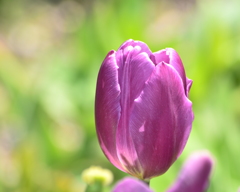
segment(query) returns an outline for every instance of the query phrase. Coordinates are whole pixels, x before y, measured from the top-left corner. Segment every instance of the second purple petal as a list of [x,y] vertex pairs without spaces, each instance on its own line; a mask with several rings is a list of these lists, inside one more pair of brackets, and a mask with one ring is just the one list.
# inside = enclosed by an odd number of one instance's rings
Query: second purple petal
[[205,192],[209,185],[209,179],[210,175],[213,165],[213,159],[209,152],[204,151],[202,152],[197,152],[192,154],[187,160],[183,166],[175,183],[171,186],[167,192]]
[[112,192],[153,192],[145,183],[139,180],[132,178],[129,177],[125,178],[119,182],[117,184],[115,187]]

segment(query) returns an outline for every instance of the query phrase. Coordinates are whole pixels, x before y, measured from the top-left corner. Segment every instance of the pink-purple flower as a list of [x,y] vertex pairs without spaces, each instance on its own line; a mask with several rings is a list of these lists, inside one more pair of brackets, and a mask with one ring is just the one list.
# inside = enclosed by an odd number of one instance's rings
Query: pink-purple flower
[[176,181],[174,183],[168,190],[167,192],[202,192],[206,191],[209,186],[209,179],[212,169],[214,162],[213,158],[210,153],[206,151],[201,151],[203,152],[196,152],[191,155],[186,161],[183,166]]
[[139,180],[132,178],[128,177],[126,178],[125,178],[118,182],[114,188],[112,192],[153,192],[145,183]]
[[153,177],[160,175],[167,171],[168,169],[179,156],[184,148],[190,133],[193,119],[192,104],[188,98],[188,94],[193,81],[187,78],[185,72],[181,59],[174,49],[168,48],[152,53],[145,43],[138,41],[128,40],[120,46],[117,51],[110,51],[103,62],[99,72],[96,91],[95,112],[95,117],[97,133],[100,145],[104,153],[111,163],[121,170],[141,179],[149,180]]

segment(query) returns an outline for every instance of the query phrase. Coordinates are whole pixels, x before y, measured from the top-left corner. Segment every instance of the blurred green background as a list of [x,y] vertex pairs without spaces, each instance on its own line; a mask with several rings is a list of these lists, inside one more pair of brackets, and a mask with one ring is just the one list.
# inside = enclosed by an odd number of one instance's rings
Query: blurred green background
[[215,156],[215,165],[211,180],[209,192],[217,192],[236,191],[240,183],[240,21],[240,0],[211,0],[180,0],[147,0],[75,0],[0,0],[0,191],[7,192],[84,192],[85,184],[81,178],[81,172],[92,165],[98,165],[112,170],[114,177],[114,183],[105,190],[109,191],[115,182],[127,175],[111,165],[103,155],[97,141],[94,122],[94,105],[95,89],[97,74],[102,61],[109,50],[116,49],[127,39],[141,40],[148,44],[152,51],[157,51],[166,47],[172,47],[178,51],[184,63],[187,75],[194,81],[190,94],[195,114],[195,119],[190,137],[183,154],[169,170],[165,175],[156,178],[151,181],[151,188],[157,191],[164,191],[172,184],[182,164],[189,154],[196,150],[207,149]]

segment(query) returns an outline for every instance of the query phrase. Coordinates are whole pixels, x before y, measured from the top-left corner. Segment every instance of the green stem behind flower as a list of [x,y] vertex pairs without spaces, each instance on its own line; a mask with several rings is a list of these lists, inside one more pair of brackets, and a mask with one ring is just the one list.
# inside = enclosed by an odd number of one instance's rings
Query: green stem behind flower
[[148,185],[146,186],[150,186],[150,180],[143,180],[144,183]]

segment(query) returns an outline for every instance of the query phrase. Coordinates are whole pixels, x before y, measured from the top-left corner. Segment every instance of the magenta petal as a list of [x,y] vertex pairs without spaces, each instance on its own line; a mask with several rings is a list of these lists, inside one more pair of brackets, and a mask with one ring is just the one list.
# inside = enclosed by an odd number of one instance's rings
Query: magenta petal
[[208,188],[209,182],[209,178],[213,164],[213,159],[209,153],[207,152],[196,152],[190,156],[184,164],[181,170],[177,179],[173,185],[167,192],[203,192]]
[[140,41],[135,41],[131,39],[128,40],[121,45],[117,52],[121,50],[123,50],[127,47],[130,46],[135,47],[137,46],[141,48],[141,52],[144,52],[148,54],[149,55],[153,54],[151,52],[151,51],[148,46],[144,43]]
[[112,192],[153,192],[145,183],[136,179],[130,178],[124,178],[124,179],[117,183],[117,184],[114,188]]
[[161,50],[157,52],[153,53],[154,58],[153,56],[152,58],[155,64],[156,65],[162,62],[169,63],[170,63],[170,59],[168,54],[166,53],[166,49],[162,50]]
[[121,111],[121,115],[118,126],[116,139],[117,141],[117,146],[118,156],[121,162],[124,166],[128,173],[137,177],[141,177],[139,174],[141,173],[141,169],[136,152],[135,146],[131,137],[129,126],[131,110],[134,102],[134,99],[138,97],[142,91],[143,87],[144,87],[145,83],[151,74],[155,67],[151,60],[149,58],[146,53],[139,54],[131,59],[127,59],[132,57],[131,54],[135,54],[134,48],[129,54],[123,66],[120,65],[119,70],[119,81],[121,93],[120,100]]
[[129,110],[132,105],[134,101],[141,93],[146,81],[148,80],[153,71],[155,67],[154,65],[145,52],[139,54],[134,57],[131,56],[135,53],[134,48],[128,55],[126,62],[125,60],[124,66],[120,65],[118,69],[118,80],[120,88],[121,93],[121,97],[120,102],[122,102],[121,107],[126,106],[127,110]]
[[132,102],[138,97],[139,97],[145,85],[145,83],[149,78],[155,68],[155,66],[145,52],[144,52],[140,54],[139,54],[131,60],[130,71],[131,69],[130,78],[130,101],[132,101]]
[[188,94],[191,88],[193,81],[192,80],[187,78],[187,97],[188,95]]
[[120,116],[120,102],[119,104],[120,98],[119,96],[120,92],[120,88],[118,82],[118,76],[117,72],[118,68],[115,57],[115,51],[110,51],[106,57],[101,67],[99,72],[96,91],[95,114],[95,118],[98,137],[100,145],[103,151],[110,161],[119,169],[123,170],[122,166],[118,160],[116,148],[116,137],[115,139],[117,127]]
[[193,119],[192,109],[192,105],[184,93],[183,84],[175,69],[169,65],[164,63],[156,65],[156,68],[150,78],[147,82],[140,97],[136,99],[133,110],[130,117],[130,125],[129,129],[137,152],[139,161],[142,167],[143,173],[143,178],[146,179],[162,174],[166,171],[182,152],[190,133]]
[[[167,49],[154,53],[153,53],[155,57],[157,63],[164,61],[164,62],[169,64],[173,66],[173,68],[177,71],[181,78],[183,82],[183,84],[185,91],[185,93],[187,96],[189,91],[187,86],[188,84],[185,72],[182,61],[178,54],[174,49],[170,48],[165,48]],[[166,55],[164,55],[165,53]],[[168,58],[168,60],[166,59]],[[166,57],[167,55],[167,58]]]

